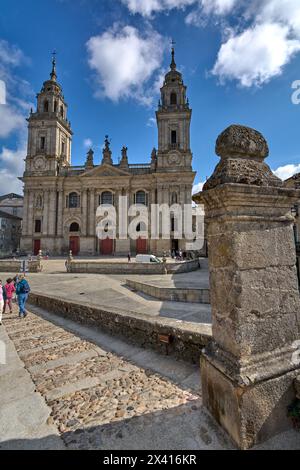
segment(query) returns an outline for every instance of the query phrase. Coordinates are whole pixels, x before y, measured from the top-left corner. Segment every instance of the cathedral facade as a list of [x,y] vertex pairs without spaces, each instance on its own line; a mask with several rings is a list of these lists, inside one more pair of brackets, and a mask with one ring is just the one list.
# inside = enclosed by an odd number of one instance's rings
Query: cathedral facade
[[21,249],[29,253],[37,254],[40,250],[47,251],[52,255],[66,254],[70,250],[76,255],[122,255],[128,253],[151,253],[161,255],[164,251],[185,250],[187,240],[175,238],[173,230],[169,239],[151,239],[149,230],[149,237],[143,236],[133,239],[118,239],[118,226],[115,239],[108,238],[99,240],[96,233],[96,209],[101,204],[113,204],[118,214],[119,196],[127,196],[130,204],[141,204],[149,207],[153,204],[192,204],[192,190],[195,174],[192,169],[192,153],[190,147],[190,127],[192,111],[189,106],[181,73],[177,71],[172,48],[172,61],[161,90],[161,97],[156,114],[158,133],[158,147],[153,149],[148,164],[133,164],[128,161],[127,148],[123,147],[118,165],[113,163],[109,140],[106,135],[101,165],[95,165],[93,149],[88,152],[85,164],[79,167],[71,165],[71,150],[72,134],[71,125],[67,117],[67,106],[60,86],[57,80],[56,65],[54,58],[50,79],[44,82],[41,92],[37,96],[37,109],[31,113],[28,119],[28,148],[22,180],[24,184],[24,206]]

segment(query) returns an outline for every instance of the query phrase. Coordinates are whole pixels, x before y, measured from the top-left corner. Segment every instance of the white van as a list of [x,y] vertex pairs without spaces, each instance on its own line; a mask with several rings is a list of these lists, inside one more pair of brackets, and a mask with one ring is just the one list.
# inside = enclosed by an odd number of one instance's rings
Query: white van
[[136,256],[136,262],[139,263],[162,263],[162,261],[160,259],[153,255],[141,254],[140,254]]

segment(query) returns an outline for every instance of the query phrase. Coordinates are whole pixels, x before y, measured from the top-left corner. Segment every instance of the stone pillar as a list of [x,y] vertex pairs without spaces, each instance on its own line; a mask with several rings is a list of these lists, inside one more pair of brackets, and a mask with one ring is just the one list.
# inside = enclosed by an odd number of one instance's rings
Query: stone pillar
[[81,208],[82,214],[82,228],[81,228],[83,236],[87,236],[88,232],[88,206],[87,193],[87,189],[84,189],[82,192],[82,210]]
[[231,126],[220,135],[217,141],[216,152],[221,158],[212,176],[206,183],[198,201],[204,202],[208,234],[208,247],[210,278],[213,340],[205,350],[201,359],[201,369],[203,402],[214,417],[230,435],[240,448],[246,449],[288,428],[291,424],[287,417],[287,407],[295,397],[293,382],[300,370],[298,350],[300,335],[300,306],[295,263],[295,249],[293,235],[293,219],[290,208],[300,195],[299,190],[287,189],[263,161],[268,155],[268,146],[262,135],[256,131],[240,126]]
[[49,219],[48,234],[49,236],[53,236],[55,235],[56,215],[56,191],[50,190],[49,193]]
[[29,192],[28,201],[28,208],[27,227],[27,235],[31,235],[30,236],[34,233],[34,192],[30,190]]
[[90,219],[90,224],[89,231],[91,236],[95,237],[96,231],[96,217],[95,198],[95,191],[96,190],[92,189],[90,191],[90,213],[89,215]]
[[57,223],[57,235],[61,237],[63,234],[63,217],[64,199],[64,195],[63,190],[59,190],[58,193],[58,204]]

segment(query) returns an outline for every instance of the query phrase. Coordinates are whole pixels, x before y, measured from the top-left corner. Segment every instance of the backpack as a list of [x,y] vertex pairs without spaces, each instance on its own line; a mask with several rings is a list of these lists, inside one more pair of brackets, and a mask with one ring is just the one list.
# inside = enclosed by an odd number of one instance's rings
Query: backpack
[[25,280],[21,282],[20,289],[20,293],[24,294],[28,294],[30,292],[30,288],[28,282]]

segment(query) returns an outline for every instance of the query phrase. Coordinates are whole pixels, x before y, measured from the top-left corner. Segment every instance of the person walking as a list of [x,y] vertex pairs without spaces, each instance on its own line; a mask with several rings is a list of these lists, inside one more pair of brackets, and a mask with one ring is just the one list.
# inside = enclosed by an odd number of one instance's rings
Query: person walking
[[4,306],[4,291],[2,283],[2,280],[0,280],[0,325],[2,325],[2,317]]
[[16,288],[19,280],[19,276],[17,273],[16,275],[13,279],[15,290],[15,295],[13,300],[17,303],[17,301]]
[[131,254],[129,251],[128,256],[128,262],[131,262]]
[[3,313],[5,314],[6,310],[6,307],[8,307],[10,311],[11,314],[12,312],[12,303],[13,295],[15,292],[16,291],[13,280],[11,278],[7,279],[4,289],[6,294],[6,296]]
[[16,292],[18,300],[19,310],[19,316],[20,318],[24,318],[28,315],[27,314],[25,310],[26,303],[30,291],[30,287],[28,283],[23,274],[20,274],[19,279],[19,281],[16,288]]

